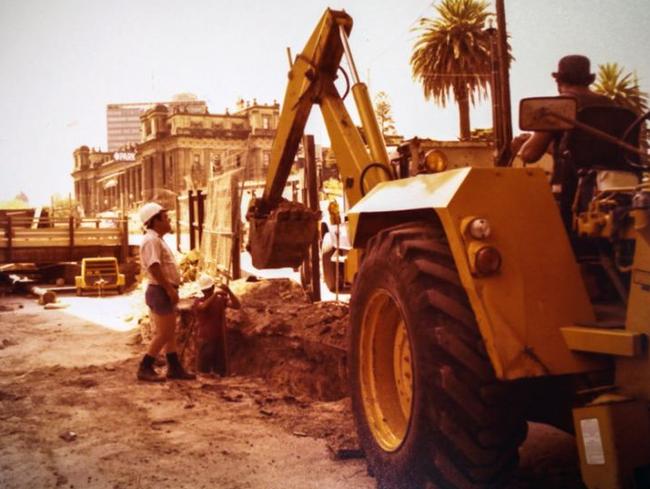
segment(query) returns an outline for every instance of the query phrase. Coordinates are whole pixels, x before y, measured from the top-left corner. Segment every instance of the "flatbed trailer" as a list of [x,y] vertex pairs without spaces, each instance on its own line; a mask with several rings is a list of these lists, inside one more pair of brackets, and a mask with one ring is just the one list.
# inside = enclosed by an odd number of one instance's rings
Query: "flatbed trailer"
[[123,262],[129,257],[128,232],[128,220],[119,218],[80,219],[76,217],[37,219],[31,217],[6,215],[0,217],[0,263],[24,263],[47,264],[69,261],[80,261],[86,257],[114,256]]

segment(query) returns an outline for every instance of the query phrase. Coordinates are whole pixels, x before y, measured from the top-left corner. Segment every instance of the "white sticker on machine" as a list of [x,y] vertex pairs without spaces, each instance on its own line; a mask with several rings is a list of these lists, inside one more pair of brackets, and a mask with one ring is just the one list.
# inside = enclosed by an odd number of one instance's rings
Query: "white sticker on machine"
[[587,465],[605,465],[605,459],[601,435],[600,432],[598,419],[594,418],[580,420],[580,424],[585,452],[585,457]]

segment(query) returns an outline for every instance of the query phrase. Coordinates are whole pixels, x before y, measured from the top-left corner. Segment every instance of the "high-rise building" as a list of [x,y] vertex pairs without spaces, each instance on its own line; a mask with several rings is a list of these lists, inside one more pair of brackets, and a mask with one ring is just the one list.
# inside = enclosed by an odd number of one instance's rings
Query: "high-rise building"
[[107,116],[107,143],[108,151],[112,152],[131,145],[140,143],[143,138],[140,117],[146,111],[158,105],[163,105],[170,108],[181,106],[189,113],[207,113],[207,104],[203,101],[197,100],[196,96],[189,94],[181,94],[174,97],[172,101],[164,102],[143,102],[112,104],[108,104],[106,112]]

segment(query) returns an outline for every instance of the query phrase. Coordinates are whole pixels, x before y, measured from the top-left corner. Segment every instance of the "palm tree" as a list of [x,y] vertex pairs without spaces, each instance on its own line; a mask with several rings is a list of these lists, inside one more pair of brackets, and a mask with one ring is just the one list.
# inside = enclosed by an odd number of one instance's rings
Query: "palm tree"
[[395,122],[392,113],[392,107],[387,92],[381,91],[376,94],[374,101],[375,114],[379,124],[381,131],[383,135],[395,134]]
[[439,15],[436,19],[423,18],[415,29],[421,33],[414,46],[410,61],[414,78],[422,83],[425,97],[445,107],[452,94],[459,107],[461,139],[469,139],[470,132],[469,104],[487,96],[490,72],[490,35],[485,28],[486,19],[491,14],[487,11],[488,3],[484,0],[443,0],[435,7]]
[[602,94],[611,99],[619,105],[626,107],[640,114],[645,113],[648,109],[648,94],[641,91],[636,76],[631,73],[623,74],[623,68],[616,63],[607,63],[599,66],[598,74],[594,86],[594,91]]
[[[607,63],[599,66],[598,74],[594,87],[594,91],[602,94],[611,99],[619,105],[630,109],[640,115],[645,114],[648,110],[648,94],[640,89],[637,77],[631,73],[623,74],[623,68],[619,67],[617,63]],[[640,129],[640,137],[641,147],[647,150],[650,146],[650,133],[644,121]]]

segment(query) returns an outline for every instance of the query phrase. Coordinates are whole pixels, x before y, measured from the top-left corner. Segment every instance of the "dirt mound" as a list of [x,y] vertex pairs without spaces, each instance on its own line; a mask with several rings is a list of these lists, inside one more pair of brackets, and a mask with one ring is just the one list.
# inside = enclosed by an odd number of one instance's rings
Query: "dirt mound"
[[346,304],[331,302],[310,303],[302,287],[289,279],[275,279],[255,282],[237,281],[231,284],[232,290],[239,296],[242,303],[242,310],[229,310],[229,327],[240,331],[247,336],[272,336],[277,335],[289,338],[298,338],[340,349],[345,349],[348,308]]

